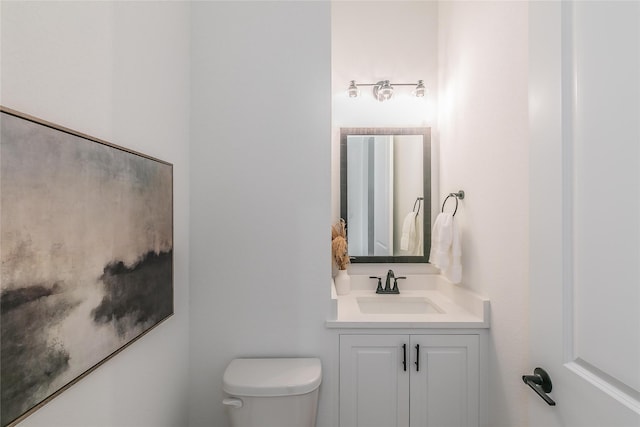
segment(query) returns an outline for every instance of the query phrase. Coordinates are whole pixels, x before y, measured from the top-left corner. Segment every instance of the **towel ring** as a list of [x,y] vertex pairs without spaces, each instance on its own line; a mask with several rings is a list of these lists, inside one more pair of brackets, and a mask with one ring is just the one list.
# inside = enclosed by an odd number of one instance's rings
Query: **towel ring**
[[[423,197],[417,197],[413,207],[412,211],[416,213],[416,217],[419,213],[421,205],[421,201],[423,200]],[[418,208],[417,212],[416,210],[416,203],[418,207]]]
[[456,212],[457,212],[459,200],[464,199],[465,194],[463,190],[458,191],[460,192],[454,193],[449,193],[449,194],[445,199],[442,206],[441,211],[442,212],[444,212],[444,208],[448,199],[453,196],[456,202],[456,205],[453,213],[452,216],[455,216]]

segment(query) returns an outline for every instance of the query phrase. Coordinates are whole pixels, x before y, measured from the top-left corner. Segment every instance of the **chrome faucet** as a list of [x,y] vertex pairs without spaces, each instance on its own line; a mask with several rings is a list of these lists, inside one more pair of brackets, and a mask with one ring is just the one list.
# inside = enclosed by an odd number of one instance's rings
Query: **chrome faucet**
[[[374,276],[370,277],[378,279],[378,286],[376,290],[376,294],[399,294],[400,292],[398,286],[397,280],[402,279],[406,279],[406,277],[395,277],[394,272],[390,269],[389,269],[386,277],[384,290],[381,285],[381,278]],[[391,286],[391,282],[393,279],[393,289]]]

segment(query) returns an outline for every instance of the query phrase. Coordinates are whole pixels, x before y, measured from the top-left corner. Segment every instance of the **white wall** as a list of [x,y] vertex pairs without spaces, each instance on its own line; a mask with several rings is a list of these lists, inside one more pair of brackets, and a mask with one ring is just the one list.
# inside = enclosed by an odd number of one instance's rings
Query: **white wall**
[[323,324],[330,312],[330,90],[330,11],[328,2],[196,2],[192,4],[192,64],[191,231],[191,329],[190,426],[227,426],[222,403],[222,374],[231,359],[242,356],[320,356],[324,372],[318,420],[319,426],[331,426],[331,396],[332,359],[338,347]]
[[521,375],[528,370],[528,137],[528,27],[526,2],[455,2],[440,3],[439,40],[440,89],[439,119],[441,158],[441,198],[448,192],[463,189],[467,193],[456,216],[463,232],[463,285],[491,299],[489,423],[493,427],[524,426],[528,388],[523,386]]
[[150,2],[25,2],[1,1],[1,67],[0,102],[5,106],[131,149],[174,163],[174,315],[149,333],[26,419],[20,426],[73,427],[142,427],[173,427],[186,425],[188,358],[188,338],[189,174],[189,5],[185,3]]

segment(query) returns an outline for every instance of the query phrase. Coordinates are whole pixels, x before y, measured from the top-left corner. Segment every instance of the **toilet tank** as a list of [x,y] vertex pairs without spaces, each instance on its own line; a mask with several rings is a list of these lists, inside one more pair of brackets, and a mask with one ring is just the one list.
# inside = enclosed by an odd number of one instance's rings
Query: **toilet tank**
[[224,400],[232,427],[314,427],[317,411],[318,391],[322,376],[320,359],[315,358],[268,358],[264,359],[235,359],[228,365],[223,377],[223,390],[229,397]]

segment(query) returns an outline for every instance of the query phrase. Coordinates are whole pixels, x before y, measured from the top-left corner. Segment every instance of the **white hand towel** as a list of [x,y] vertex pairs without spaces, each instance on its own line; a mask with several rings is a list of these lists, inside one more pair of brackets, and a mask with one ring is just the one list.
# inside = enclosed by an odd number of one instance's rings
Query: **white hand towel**
[[432,240],[429,261],[442,271],[444,271],[448,268],[451,261],[450,258],[450,252],[453,236],[453,231],[452,227],[453,217],[451,213],[440,213],[435,220],[432,232]]
[[406,215],[403,223],[400,247],[401,250],[409,251],[413,252],[415,250],[416,242],[416,218],[417,214],[415,212],[411,212]]
[[440,269],[443,275],[451,282],[455,284],[460,283],[462,275],[460,233],[453,216],[449,213],[440,213],[434,223],[432,234],[432,242],[430,254],[430,262]]
[[449,252],[450,256],[450,262],[447,268],[443,272],[444,275],[451,283],[456,284],[460,283],[462,278],[461,253],[460,232],[455,220],[452,223],[452,240],[451,247]]
[[424,239],[423,226],[422,221],[423,223],[423,218],[418,214],[415,221],[416,226],[416,242],[415,249],[413,252],[414,255],[419,256],[424,256]]

